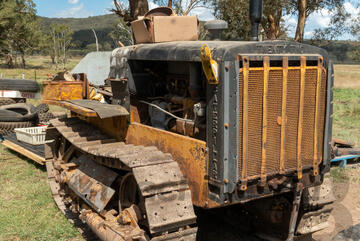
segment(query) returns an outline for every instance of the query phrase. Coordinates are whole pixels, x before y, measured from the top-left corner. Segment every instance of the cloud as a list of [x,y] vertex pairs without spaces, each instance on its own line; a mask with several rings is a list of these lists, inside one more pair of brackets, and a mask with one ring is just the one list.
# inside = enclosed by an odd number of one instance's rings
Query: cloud
[[189,15],[195,16],[196,15],[198,16],[199,20],[203,21],[207,21],[210,20],[215,19],[215,16],[213,14],[213,10],[205,7],[200,7],[192,10]]
[[71,4],[76,4],[80,1],[78,0],[69,0],[67,1]]
[[84,4],[82,3],[78,6],[77,6],[63,10],[60,11],[54,14],[55,17],[62,18],[84,18],[95,15],[92,12],[84,8]]
[[152,1],[149,1],[149,7],[150,11],[151,9],[159,7],[160,6]]
[[307,38],[311,38],[313,36],[314,32],[315,31],[308,31],[304,32],[304,37]]
[[344,6],[345,10],[353,16],[351,17],[353,17],[358,14],[360,13],[360,9],[355,7],[354,6],[351,2],[345,2],[343,6]]
[[315,12],[309,16],[308,22],[310,26],[310,27],[317,28],[322,28],[329,27],[330,22],[331,20],[332,14],[329,10],[325,9],[321,9],[321,10]]

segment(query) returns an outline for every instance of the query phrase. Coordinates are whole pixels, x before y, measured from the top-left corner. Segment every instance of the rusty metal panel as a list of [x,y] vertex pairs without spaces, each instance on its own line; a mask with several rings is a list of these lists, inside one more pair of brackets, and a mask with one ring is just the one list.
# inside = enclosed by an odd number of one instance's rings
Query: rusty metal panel
[[[162,194],[155,195],[145,199],[145,205],[147,212],[147,216],[150,228],[150,233],[156,233],[164,231],[169,230],[175,226],[180,226],[179,223],[183,226],[189,225],[193,223],[196,219],[193,209],[193,205],[191,201],[191,193],[190,190],[179,191]],[[165,202],[161,200],[167,200]]]
[[[134,168],[133,171],[134,176],[139,186],[142,191],[142,195],[145,196],[153,195],[157,193],[167,192],[174,191],[180,189],[187,189],[188,187],[186,179],[183,176],[178,166],[177,162],[173,162],[157,164],[158,165],[152,165]],[[159,170],[164,170],[162,175],[159,177]]]
[[244,164],[243,153],[243,86],[244,82],[243,73],[243,69],[240,69],[239,74],[239,111],[238,120],[239,125],[238,130],[239,134],[238,147],[238,173],[242,180],[243,179],[247,177],[241,173],[243,172],[242,168]]
[[93,125],[103,132],[112,137],[122,142],[125,138],[127,129],[126,130],[127,124],[127,120],[125,116],[121,116],[109,118],[102,119],[98,117],[93,117],[89,118],[79,115],[78,117],[83,120]]
[[203,141],[158,129],[135,122],[128,127],[126,139],[126,143],[130,144],[148,146],[155,146],[164,153],[170,153],[175,161],[178,163],[182,173],[185,177],[192,192],[193,203],[198,206],[206,207],[208,203],[208,182],[206,178],[208,173],[207,166],[208,166],[207,159],[207,152],[206,143]]
[[114,182],[118,175],[117,173],[103,166],[96,163],[90,159],[87,159],[82,156],[82,163],[78,169],[76,169],[68,183],[67,183],[70,188],[78,195],[89,205],[99,212],[103,210],[116,191],[109,187]]
[[70,100],[83,99],[84,91],[84,82],[80,81],[44,81],[43,84],[43,99],[46,100],[55,100],[59,101],[62,100]]
[[320,147],[318,152],[319,158],[320,158],[318,164],[322,161],[323,154],[324,138],[325,123],[326,115],[326,101],[327,81],[327,75],[326,70],[325,68],[321,68],[322,73],[321,76],[320,90],[319,107],[319,118],[315,121],[319,121],[319,127],[318,134],[319,132],[318,138]]

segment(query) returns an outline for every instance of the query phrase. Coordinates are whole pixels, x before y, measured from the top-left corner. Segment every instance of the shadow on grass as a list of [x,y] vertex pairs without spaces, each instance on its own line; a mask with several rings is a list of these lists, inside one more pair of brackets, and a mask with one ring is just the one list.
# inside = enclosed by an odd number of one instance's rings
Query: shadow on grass
[[[32,164],[33,165],[38,169],[44,172],[46,172],[46,168],[45,165],[42,165],[30,159],[24,155],[23,155],[8,148],[4,146],[2,147],[10,154],[14,156],[14,158],[18,158],[23,160],[27,162],[28,164]],[[0,143],[1,145],[1,141]]]

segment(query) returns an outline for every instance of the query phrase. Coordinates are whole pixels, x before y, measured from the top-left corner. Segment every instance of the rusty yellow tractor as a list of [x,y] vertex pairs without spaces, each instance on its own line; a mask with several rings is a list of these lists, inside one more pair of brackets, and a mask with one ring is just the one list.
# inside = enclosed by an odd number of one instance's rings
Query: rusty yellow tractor
[[[179,240],[194,241],[205,224],[199,221],[204,213],[214,210],[227,222],[235,228],[239,220],[245,217],[247,225],[256,227],[260,236],[291,240],[295,237],[310,234],[326,227],[333,199],[329,180],[323,177],[329,171],[331,155],[332,99],[333,69],[326,51],[313,46],[287,41],[179,41],[133,45],[115,49],[111,54],[109,76],[99,91],[104,97],[101,102],[88,98],[88,82],[80,82],[81,91],[77,91],[79,98],[75,100],[52,100],[47,103],[60,105],[70,110],[72,117],[52,120],[47,130],[47,138],[55,141],[45,144],[45,157],[53,197],[63,212],[71,211],[78,214],[100,239],[105,241],[152,240]],[[256,38],[259,13],[251,13],[254,24],[252,37]],[[66,87],[77,83],[61,83],[63,92],[75,90]],[[237,213],[240,207],[244,212]]]

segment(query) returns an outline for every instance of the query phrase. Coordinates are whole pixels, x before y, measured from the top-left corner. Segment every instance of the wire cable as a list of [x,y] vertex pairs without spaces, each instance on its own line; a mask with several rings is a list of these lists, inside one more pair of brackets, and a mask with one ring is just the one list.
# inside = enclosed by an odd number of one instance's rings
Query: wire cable
[[185,119],[177,116],[169,112],[154,104],[141,100],[138,101],[141,103],[143,103],[158,109],[159,110],[174,118],[185,121],[194,121],[190,119]]

